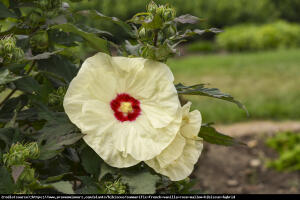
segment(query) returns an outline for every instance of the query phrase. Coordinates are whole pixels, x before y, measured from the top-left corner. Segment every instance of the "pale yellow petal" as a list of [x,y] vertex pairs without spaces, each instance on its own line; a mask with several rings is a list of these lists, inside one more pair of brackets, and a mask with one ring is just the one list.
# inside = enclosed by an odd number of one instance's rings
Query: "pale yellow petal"
[[180,134],[178,133],[175,138],[170,145],[166,148],[157,156],[151,160],[147,161],[148,162],[156,162],[156,166],[157,164],[160,168],[164,168],[165,167],[176,160],[177,159],[182,155],[184,147],[186,143],[184,137]]
[[168,177],[173,181],[177,181],[182,180],[189,176],[192,172],[194,168],[195,163],[198,161],[200,155],[203,148],[203,142],[201,141],[194,140],[190,139],[186,139],[186,144],[183,151],[182,155],[179,158],[163,168],[159,166],[158,162],[153,162],[153,160],[149,161],[145,161],[145,163],[155,170],[156,172],[164,175]]
[[92,134],[87,134],[87,135],[83,137],[84,141],[99,155],[105,162],[111,166],[119,168],[124,168],[133,166],[139,163],[141,161],[136,160],[129,155],[128,154],[126,155],[114,148],[112,133],[112,132],[108,130],[103,133],[99,134],[96,133]]
[[181,134],[185,137],[189,138],[193,138],[192,139],[198,136],[199,132],[201,127],[202,119],[200,112],[197,110],[195,110],[191,112],[186,116],[183,116],[183,121],[182,125],[180,129]]
[[179,130],[181,122],[181,113],[179,109],[176,116],[176,117],[168,126],[162,129],[156,129],[151,126],[148,120],[143,113],[133,122],[124,122],[116,123],[114,128],[113,135],[115,146],[118,150],[130,155],[137,160],[148,160],[153,158],[158,155],[172,142],[176,135]]

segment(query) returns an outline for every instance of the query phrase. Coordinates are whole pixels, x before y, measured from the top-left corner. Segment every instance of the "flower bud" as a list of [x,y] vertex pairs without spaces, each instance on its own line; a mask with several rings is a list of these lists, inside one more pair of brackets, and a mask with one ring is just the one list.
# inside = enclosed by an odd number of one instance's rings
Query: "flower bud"
[[47,49],[48,45],[48,35],[47,31],[40,31],[36,33],[30,40],[30,45],[34,51],[36,51],[40,52],[46,49]]
[[8,167],[10,167],[14,165],[26,165],[25,159],[34,159],[38,158],[39,154],[39,151],[38,146],[36,142],[31,142],[33,143],[28,143],[24,145],[23,145],[19,143],[14,144],[10,147],[9,152],[3,155],[3,160],[4,164]]
[[35,171],[34,169],[27,166],[28,167],[25,167],[21,175],[19,176],[18,181],[20,181],[24,183],[24,182],[27,183],[33,183],[31,182],[35,181]]
[[139,36],[140,38],[144,38],[146,35],[146,29],[142,27],[139,31]]
[[164,10],[163,17],[164,21],[170,21],[174,19],[176,15],[175,9],[171,8],[167,8]]
[[156,10],[158,7],[154,1],[151,1],[147,6],[147,11],[152,13],[153,14],[157,13],[156,12]]
[[105,190],[106,194],[125,194],[126,192],[126,187],[123,183],[122,184],[120,180],[117,180],[113,182],[112,181],[108,181],[104,183],[105,185]]
[[5,64],[13,63],[17,63],[21,61],[24,57],[24,53],[22,49],[16,46],[16,38],[13,36],[8,36],[0,40],[0,52],[1,62]]
[[156,10],[156,15],[161,16],[159,17],[163,17],[164,13],[165,7],[161,5],[162,6],[159,6]]

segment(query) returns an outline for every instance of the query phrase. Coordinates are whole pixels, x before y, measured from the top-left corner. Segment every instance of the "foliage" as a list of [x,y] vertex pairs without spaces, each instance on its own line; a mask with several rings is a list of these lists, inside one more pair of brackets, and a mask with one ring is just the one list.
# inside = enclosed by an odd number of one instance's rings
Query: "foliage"
[[276,8],[279,12],[279,17],[288,21],[295,22],[299,22],[300,18],[299,14],[298,14],[300,10],[300,2],[297,0],[287,0],[283,1],[279,0],[272,0],[272,4],[273,2]]
[[300,33],[300,26],[296,24],[293,24],[282,21],[279,22],[268,24],[262,26],[252,25],[240,25],[228,28],[227,28],[225,32],[217,36],[217,43],[219,47],[228,51],[246,51],[253,50],[251,51],[260,50],[274,49],[281,48],[291,48],[300,46],[300,40],[298,36]]
[[[63,106],[63,99],[69,84],[76,75],[83,61],[89,56],[99,51],[132,57],[137,56],[165,62],[177,52],[176,46],[187,38],[196,35],[201,35],[207,32],[221,32],[217,29],[191,29],[179,30],[178,25],[187,25],[200,21],[197,17],[190,15],[176,16],[175,9],[168,5],[158,5],[153,2],[148,3],[146,12],[135,14],[127,23],[114,17],[110,17],[93,10],[87,10],[77,11],[61,0],[22,0],[14,1],[2,0],[0,4],[1,42],[0,82],[3,98],[0,103],[0,153],[1,163],[0,174],[1,180],[0,193],[42,193],[95,194],[116,193],[120,194],[129,193],[190,193],[194,182],[188,179],[180,182],[172,182],[167,178],[157,174],[142,163],[136,166],[126,169],[118,169],[107,166],[95,152],[85,144],[82,138],[84,134],[72,123],[64,112]],[[80,23],[82,18],[88,18],[113,24],[123,30],[130,40],[115,43],[119,38],[106,31]],[[223,95],[222,99],[237,103],[230,95]],[[218,139],[218,144],[228,145],[228,141]],[[214,139],[208,138],[208,142],[214,143]],[[208,96],[207,92],[198,94]]]
[[[155,2],[162,4],[167,3],[175,7],[179,15],[187,14],[188,13],[200,17],[204,19],[201,25],[204,27],[209,26],[213,26],[221,28],[227,26],[245,22],[262,23],[269,22],[275,20],[280,14],[276,6],[273,2],[273,0],[254,0],[250,1],[244,0],[209,0],[211,1],[199,0],[196,1],[192,0],[158,0]],[[144,2],[140,1],[123,0],[119,3],[115,0],[98,0],[96,1],[83,1],[80,3],[75,3],[71,5],[77,10],[84,9],[95,9],[99,11],[103,11],[105,15],[115,16],[121,19],[127,19],[134,15],[137,11],[141,12],[144,8]],[[105,28],[117,30],[118,29],[111,26]],[[281,12],[287,12],[282,9]],[[97,25],[91,21],[88,22]],[[114,7],[114,10],[109,8]]]
[[268,162],[268,166],[274,168],[279,171],[299,171],[300,169],[300,133],[286,132],[282,132],[284,133],[279,133],[275,136],[267,140],[266,143],[269,147],[275,150],[279,153],[279,157],[275,160]]

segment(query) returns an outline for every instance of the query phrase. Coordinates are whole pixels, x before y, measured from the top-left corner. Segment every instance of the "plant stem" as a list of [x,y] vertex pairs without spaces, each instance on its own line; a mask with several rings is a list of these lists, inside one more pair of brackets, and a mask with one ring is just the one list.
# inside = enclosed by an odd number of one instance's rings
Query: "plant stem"
[[[12,90],[4,99],[0,104],[0,109],[1,107],[14,93],[18,90],[16,88]],[[28,75],[32,70],[35,64],[35,61],[33,61],[29,69],[24,75]]]
[[158,34],[158,30],[154,30],[154,38],[153,42],[155,47],[157,46]]

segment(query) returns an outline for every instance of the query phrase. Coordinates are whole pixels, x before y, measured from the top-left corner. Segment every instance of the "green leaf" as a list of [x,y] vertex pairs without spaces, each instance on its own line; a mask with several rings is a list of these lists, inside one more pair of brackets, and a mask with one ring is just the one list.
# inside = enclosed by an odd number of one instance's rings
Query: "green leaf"
[[112,167],[103,162],[101,165],[100,173],[98,179],[99,181],[108,174],[115,174],[120,171],[118,170],[120,169],[114,168]]
[[44,160],[52,158],[62,151],[66,145],[71,145],[80,140],[83,136],[77,129],[69,120],[65,113],[48,113],[48,116],[45,116],[49,119],[48,121],[45,125],[42,130],[39,131],[40,133],[37,138],[40,148],[40,155],[39,159]]
[[62,45],[69,47],[73,46],[77,46],[79,45],[75,42],[80,42],[84,41],[82,37],[73,33],[68,33],[61,31],[60,31],[56,29],[50,29],[48,32],[48,37],[50,42],[48,43],[54,43]]
[[50,184],[53,187],[58,191],[65,194],[75,194],[73,190],[72,185],[70,182],[66,181],[61,181],[59,182],[58,182]]
[[0,3],[0,19],[6,18],[9,17],[16,18],[16,15],[9,10],[1,1]]
[[232,137],[228,136],[218,132],[214,127],[210,126],[210,124],[202,124],[200,131],[198,135],[199,137],[203,138],[203,140],[209,143],[214,144],[220,145],[229,146],[240,144],[244,144],[236,140]]
[[5,143],[6,149],[7,151],[12,143],[13,137],[13,136],[15,132],[16,131],[12,128],[0,128],[0,140],[1,140]]
[[0,169],[0,193],[3,194],[12,194],[14,191],[16,187],[10,174],[8,170],[3,166],[1,166]]
[[[50,74],[45,74],[52,80],[56,82],[57,81],[63,79],[64,81],[64,83],[61,83],[61,81],[59,81],[60,85],[65,85],[65,83],[68,83],[76,76],[78,70],[76,66],[65,57],[60,55],[54,55],[49,58],[50,59],[41,60],[37,61],[39,71],[45,72],[43,71],[50,73]],[[53,80],[54,78],[51,74],[53,74],[59,76]]]
[[24,135],[22,134],[20,134],[20,130],[16,128],[0,128],[0,140],[2,140],[5,144],[4,150],[8,151],[10,147],[13,143],[20,142],[24,140]]
[[241,103],[233,98],[231,95],[222,93],[219,89],[215,88],[209,88],[203,87],[206,85],[204,84],[199,84],[191,86],[184,86],[184,85],[180,83],[175,86],[178,92],[178,94],[189,95],[195,95],[206,96],[215,98],[220,99],[234,103],[240,108],[242,109],[249,115],[247,110],[245,106]]
[[121,27],[129,36],[134,37],[135,37],[135,35],[132,29],[129,24],[128,24],[121,20],[115,17],[112,17],[106,16],[99,12],[95,10],[85,10],[77,12],[82,15],[86,16],[91,20],[95,20],[95,21],[99,20],[103,20],[111,22]]
[[100,176],[99,175],[101,163],[101,160],[98,154],[93,151],[94,150],[89,147],[87,147],[83,149],[80,155],[81,159],[82,166],[84,167],[85,171],[95,176],[96,177]]
[[141,172],[139,173],[129,174],[125,175],[125,173],[121,178],[122,182],[127,184],[129,187],[131,195],[132,194],[154,194],[156,191],[156,183],[160,180],[159,176],[151,174],[150,172]]
[[29,76],[28,76],[21,78],[14,82],[16,86],[17,89],[27,93],[29,93],[31,94],[35,92],[35,93],[39,93],[41,91],[41,87],[37,81],[33,78]]
[[6,70],[1,70],[0,73],[0,84],[6,84],[13,81],[17,80],[21,78],[20,76],[12,75],[14,74],[10,73],[8,69],[4,69]]
[[63,50],[56,50],[58,51],[50,52],[46,52],[39,54],[35,56],[27,57],[24,59],[29,60],[38,60],[47,59],[51,57],[49,56],[56,54],[61,51]]
[[58,29],[65,32],[75,33],[83,38],[95,49],[102,52],[109,53],[108,45],[108,41],[104,39],[100,38],[94,34],[93,33],[89,33],[84,31],[72,24],[68,23],[64,24],[61,24],[52,26],[51,28],[54,29]]
[[186,15],[182,15],[174,19],[175,22],[178,22],[184,24],[188,23],[189,24],[195,24],[199,22],[199,18],[195,16],[193,16],[189,14],[184,14]]
[[65,173],[55,176],[48,177],[47,179],[42,182],[47,183],[58,181],[59,181],[67,175],[73,174],[70,172],[66,173]]

